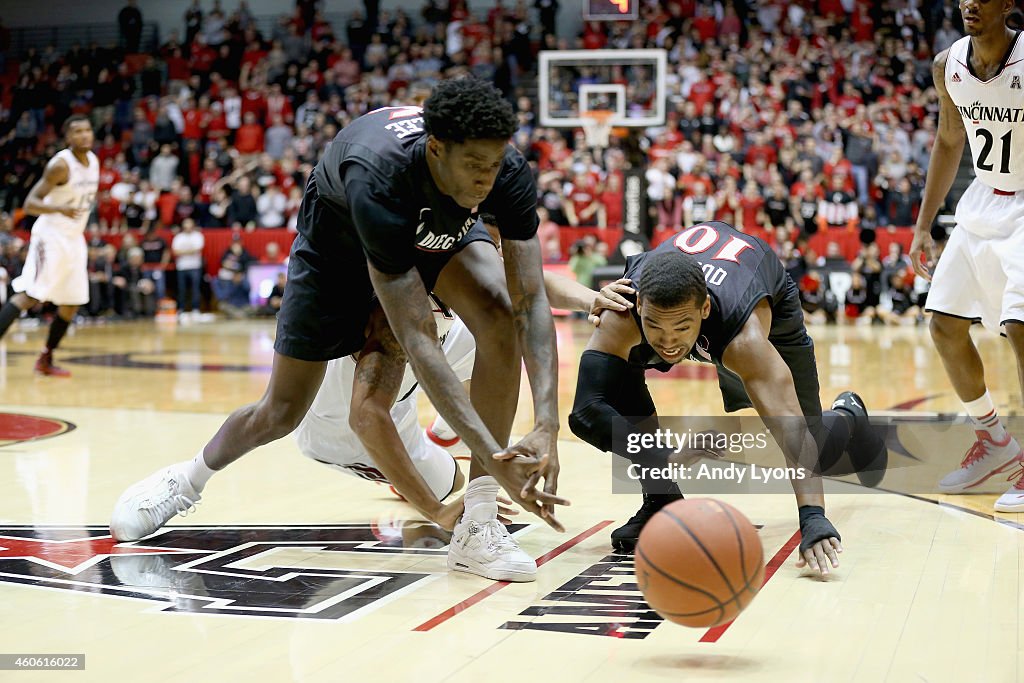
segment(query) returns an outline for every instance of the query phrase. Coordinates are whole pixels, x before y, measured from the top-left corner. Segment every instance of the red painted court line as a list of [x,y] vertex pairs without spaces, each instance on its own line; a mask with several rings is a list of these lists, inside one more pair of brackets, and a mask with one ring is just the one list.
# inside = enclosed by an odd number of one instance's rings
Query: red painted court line
[[[782,565],[785,560],[800,543],[801,537],[798,529],[793,535],[779,550],[766,565],[765,574],[762,586],[766,585],[771,578]],[[702,637],[699,642],[706,643],[712,643],[717,641],[734,622],[730,622],[709,629]]]
[[[511,582],[503,581],[494,583],[463,601],[414,628],[413,631],[422,632],[428,631],[443,623],[449,619],[481,601],[490,595],[507,586]],[[612,523],[612,520],[606,520],[597,524],[536,559],[536,563],[539,567],[568,550]]]

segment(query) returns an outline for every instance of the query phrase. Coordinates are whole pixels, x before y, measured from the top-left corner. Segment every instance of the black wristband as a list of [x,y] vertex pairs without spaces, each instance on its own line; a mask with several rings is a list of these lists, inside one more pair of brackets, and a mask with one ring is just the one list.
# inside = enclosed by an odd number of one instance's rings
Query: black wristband
[[841,541],[841,537],[829,520],[825,517],[823,508],[819,506],[808,505],[799,507],[799,520],[802,539],[800,549],[802,553],[819,541],[833,537]]

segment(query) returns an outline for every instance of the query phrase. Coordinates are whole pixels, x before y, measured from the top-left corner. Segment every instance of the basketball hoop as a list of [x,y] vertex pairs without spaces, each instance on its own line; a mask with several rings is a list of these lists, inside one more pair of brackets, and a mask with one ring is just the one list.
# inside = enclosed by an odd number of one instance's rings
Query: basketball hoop
[[608,146],[614,112],[609,110],[588,110],[581,113],[586,140],[588,147],[602,149]]

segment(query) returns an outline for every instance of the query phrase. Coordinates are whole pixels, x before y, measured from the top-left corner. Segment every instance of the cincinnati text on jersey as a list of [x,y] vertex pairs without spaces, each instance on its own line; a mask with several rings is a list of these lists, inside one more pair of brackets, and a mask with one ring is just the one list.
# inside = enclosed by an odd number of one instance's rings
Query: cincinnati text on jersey
[[995,107],[991,106],[982,106],[978,101],[969,106],[956,106],[964,118],[969,119],[976,123],[982,121],[1005,122],[1016,123],[1024,121],[1024,108]]

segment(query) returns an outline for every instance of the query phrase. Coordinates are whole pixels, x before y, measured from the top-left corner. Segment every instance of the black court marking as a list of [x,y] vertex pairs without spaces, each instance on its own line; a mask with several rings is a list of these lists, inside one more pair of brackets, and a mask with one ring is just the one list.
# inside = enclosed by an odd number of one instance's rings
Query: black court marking
[[[102,354],[86,356],[77,356],[61,359],[66,363],[80,365],[148,370],[159,370],[205,372],[271,373],[272,365],[198,363],[183,361],[173,361],[139,360],[135,358],[146,354],[138,352],[112,354]],[[149,354],[167,356],[167,352]]]

